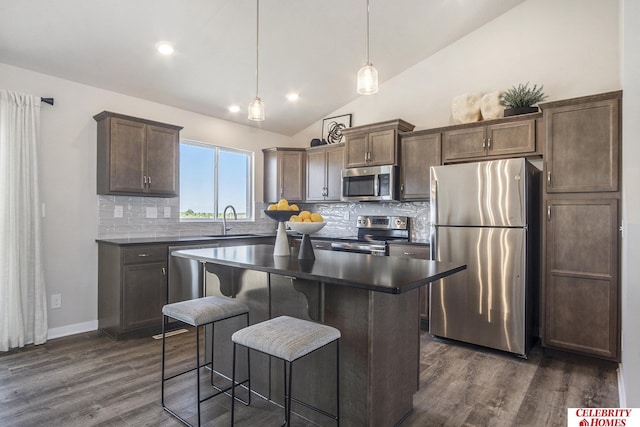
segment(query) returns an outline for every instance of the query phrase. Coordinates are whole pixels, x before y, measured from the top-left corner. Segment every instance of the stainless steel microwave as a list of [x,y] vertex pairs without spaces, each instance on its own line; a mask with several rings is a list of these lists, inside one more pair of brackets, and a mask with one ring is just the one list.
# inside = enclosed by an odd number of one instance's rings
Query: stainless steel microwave
[[396,196],[396,186],[398,174],[397,167],[392,165],[386,165],[382,166],[378,166],[342,169],[342,189],[341,200],[348,201],[374,201],[397,200]]

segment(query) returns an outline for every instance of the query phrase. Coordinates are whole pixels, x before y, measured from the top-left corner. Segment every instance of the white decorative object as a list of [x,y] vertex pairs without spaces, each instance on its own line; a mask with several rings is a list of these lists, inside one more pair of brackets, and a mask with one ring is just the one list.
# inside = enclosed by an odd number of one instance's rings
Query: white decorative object
[[481,114],[484,120],[492,119],[496,119],[504,117],[504,107],[500,103],[500,99],[501,91],[495,91],[483,95],[480,102]]
[[467,123],[479,121],[481,117],[480,104],[482,94],[478,93],[467,93],[454,97],[452,104],[452,116],[455,123]]

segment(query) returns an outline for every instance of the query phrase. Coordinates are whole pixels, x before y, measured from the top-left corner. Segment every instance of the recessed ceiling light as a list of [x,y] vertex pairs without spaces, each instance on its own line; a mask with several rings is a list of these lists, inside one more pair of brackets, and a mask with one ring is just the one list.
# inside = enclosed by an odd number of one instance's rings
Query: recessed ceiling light
[[290,93],[286,95],[286,98],[290,101],[297,101],[299,98],[299,94],[297,93]]
[[232,113],[238,113],[240,110],[240,106],[238,105],[232,105],[228,107],[228,111]]
[[174,48],[172,44],[168,42],[160,42],[157,44],[157,48],[158,52],[164,55],[168,56],[174,53]]

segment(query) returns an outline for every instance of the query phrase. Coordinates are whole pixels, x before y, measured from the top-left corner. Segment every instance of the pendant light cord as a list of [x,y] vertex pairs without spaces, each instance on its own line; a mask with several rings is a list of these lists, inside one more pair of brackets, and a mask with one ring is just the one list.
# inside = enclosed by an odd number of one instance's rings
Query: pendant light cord
[[256,11],[256,99],[258,96],[258,89],[259,67],[259,0],[256,0],[256,6],[257,4]]
[[369,0],[367,0],[367,10],[366,31],[366,62],[368,66],[370,64],[369,47],[369,9],[370,11],[369,4]]

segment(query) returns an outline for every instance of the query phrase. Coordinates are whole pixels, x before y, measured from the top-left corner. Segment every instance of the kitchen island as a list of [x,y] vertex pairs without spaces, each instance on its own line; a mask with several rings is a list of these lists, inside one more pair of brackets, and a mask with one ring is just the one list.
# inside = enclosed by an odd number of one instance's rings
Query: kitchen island
[[[314,261],[298,260],[294,250],[290,256],[274,256],[272,244],[175,251],[172,255],[199,260],[204,264],[208,272],[205,294],[237,298],[249,306],[251,324],[284,314],[314,320],[339,328],[342,335],[340,350],[340,403],[341,424],[347,426],[390,426],[398,424],[411,412],[413,395],[418,388],[419,370],[419,287],[465,269],[465,265],[406,258],[386,257],[331,251],[316,251]],[[330,412],[334,411],[334,349],[330,346],[301,361],[292,390],[299,399],[323,408]],[[282,365],[261,354],[251,355],[252,388],[262,395],[282,404]],[[231,346],[229,337],[233,330],[242,326],[238,324],[220,332],[216,326],[214,360],[218,371],[230,372]],[[325,421],[303,407],[294,406],[293,411],[316,421]]]

